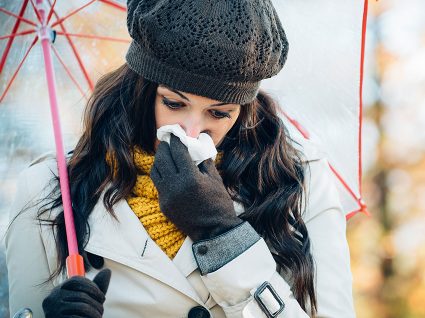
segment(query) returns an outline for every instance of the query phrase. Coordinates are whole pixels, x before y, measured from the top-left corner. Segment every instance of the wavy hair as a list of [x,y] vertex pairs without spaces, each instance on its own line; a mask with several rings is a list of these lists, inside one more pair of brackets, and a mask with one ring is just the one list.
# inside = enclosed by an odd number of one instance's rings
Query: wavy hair
[[[316,316],[317,306],[314,282],[314,263],[310,250],[310,241],[306,226],[303,221],[305,168],[300,154],[291,144],[292,140],[277,113],[278,104],[261,89],[255,100],[248,104],[242,105],[239,117],[218,148],[223,154],[219,169],[226,187],[234,200],[242,204],[244,208],[241,218],[249,222],[268,244],[276,262],[278,271],[289,273],[293,282],[291,287],[296,299],[304,310],[310,309],[312,318]],[[99,79],[85,109],[83,132],[67,163],[79,251],[84,257],[87,270],[91,265],[84,249],[90,235],[88,218],[104,189],[109,185],[103,198],[103,203],[108,212],[114,215],[113,205],[129,195],[136,182],[137,170],[132,157],[132,148],[137,145],[153,155],[156,132],[154,104],[158,84],[144,79],[125,64]],[[57,194],[47,209],[40,208],[38,214],[39,219],[50,224],[54,229],[57,253],[57,267],[50,279],[64,272],[68,253],[61,195],[59,189],[59,180],[56,176],[57,185],[53,193]],[[117,163],[116,167],[109,166],[106,159],[107,153],[113,153]],[[45,216],[45,212],[59,207],[59,212],[53,220]]]

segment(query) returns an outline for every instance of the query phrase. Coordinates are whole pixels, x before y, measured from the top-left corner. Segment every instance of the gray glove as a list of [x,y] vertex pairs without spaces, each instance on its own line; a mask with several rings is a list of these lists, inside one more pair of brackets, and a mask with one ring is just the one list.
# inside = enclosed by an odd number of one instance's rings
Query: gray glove
[[235,213],[232,199],[226,189],[212,159],[208,159],[200,164],[198,168],[191,158],[185,145],[175,136],[171,135],[170,145],[162,140],[156,151],[155,159],[150,175],[158,191],[160,208],[167,218],[195,242],[200,240],[212,238],[230,230],[243,222]]

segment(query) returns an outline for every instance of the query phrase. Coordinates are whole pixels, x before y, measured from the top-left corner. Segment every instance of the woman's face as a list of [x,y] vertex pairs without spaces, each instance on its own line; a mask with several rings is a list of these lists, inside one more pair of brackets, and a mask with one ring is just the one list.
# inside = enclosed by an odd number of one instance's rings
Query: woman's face
[[[175,90],[164,85],[159,85],[157,91],[155,102],[155,106],[156,128],[166,125],[179,124],[185,131],[188,136],[197,138],[201,132],[207,133],[212,139],[216,147],[220,144],[224,137],[234,124],[239,116],[240,110],[240,104],[223,103],[219,101],[205,97]],[[156,140],[155,150],[160,141]]]

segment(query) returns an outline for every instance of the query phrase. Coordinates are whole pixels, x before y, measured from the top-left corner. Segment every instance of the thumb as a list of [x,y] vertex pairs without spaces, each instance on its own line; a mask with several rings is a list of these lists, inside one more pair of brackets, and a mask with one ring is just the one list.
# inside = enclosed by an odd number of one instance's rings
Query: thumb
[[107,268],[106,268],[102,270],[94,277],[93,281],[105,295],[107,291],[110,282],[111,274],[111,270]]
[[199,167],[202,173],[206,173],[210,176],[221,182],[222,182],[222,179],[215,165],[215,163],[210,157],[209,159],[205,160],[199,164]]

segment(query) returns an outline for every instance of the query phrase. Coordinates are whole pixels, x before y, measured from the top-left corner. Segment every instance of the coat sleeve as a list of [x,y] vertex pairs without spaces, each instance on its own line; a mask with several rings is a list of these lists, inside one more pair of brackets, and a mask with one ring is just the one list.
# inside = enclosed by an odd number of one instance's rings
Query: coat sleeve
[[10,314],[13,315],[19,310],[26,307],[32,309],[34,317],[44,317],[43,311],[41,305],[43,300],[53,287],[51,282],[43,284],[50,274],[45,251],[39,228],[39,224],[36,220],[37,208],[34,203],[34,184],[38,182],[31,173],[32,168],[27,168],[20,173],[18,180],[16,194],[9,215],[10,225],[6,233],[5,241],[6,245],[6,256],[9,284],[9,300]]
[[[316,287],[318,306],[317,317],[328,318],[355,317],[352,295],[352,280],[350,266],[349,251],[345,233],[346,223],[332,175],[326,159],[322,159],[310,162],[310,176],[307,190],[309,189],[308,201],[304,218],[310,237],[312,248],[312,253],[316,267]],[[197,242],[193,247],[194,255],[200,269],[204,283],[217,303],[222,307],[227,317],[267,317],[253,296],[258,287],[268,281],[284,304],[284,309],[277,317],[303,318],[310,317],[301,307],[294,297],[289,284],[276,270],[276,264],[264,240],[260,238],[236,256],[223,251],[234,249],[230,239],[223,245],[224,237],[220,237],[218,242],[214,242],[215,238],[204,247],[206,242]],[[243,226],[233,229],[223,235],[231,238],[237,236]],[[272,308],[280,308],[276,303],[270,302]],[[221,260],[216,262],[216,255],[222,255]],[[244,236],[251,237],[253,242],[254,234],[249,235],[245,233]],[[245,225],[245,232],[250,230]]]

